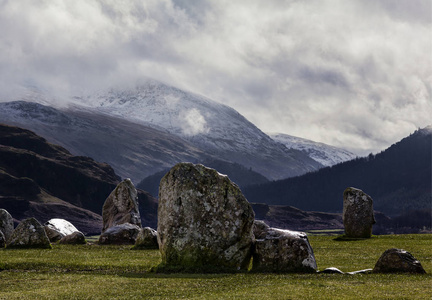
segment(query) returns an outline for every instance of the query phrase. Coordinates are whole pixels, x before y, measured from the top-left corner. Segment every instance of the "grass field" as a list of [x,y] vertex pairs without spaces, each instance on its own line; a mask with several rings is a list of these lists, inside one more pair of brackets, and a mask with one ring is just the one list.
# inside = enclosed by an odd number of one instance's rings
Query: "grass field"
[[375,274],[353,275],[327,274],[254,274],[250,273],[234,274],[156,274],[148,271],[160,262],[160,256],[158,250],[131,250],[126,246],[106,246],[88,245],[82,246],[54,245],[52,250],[29,249],[25,250],[0,250],[0,299],[176,299],[432,299],[432,235],[398,235],[378,236],[368,240],[350,241],[335,241],[333,236],[309,236],[320,271],[328,267],[336,267],[346,272],[369,268],[373,268],[380,255],[388,248],[402,248],[412,253],[422,263],[427,275],[397,274]]

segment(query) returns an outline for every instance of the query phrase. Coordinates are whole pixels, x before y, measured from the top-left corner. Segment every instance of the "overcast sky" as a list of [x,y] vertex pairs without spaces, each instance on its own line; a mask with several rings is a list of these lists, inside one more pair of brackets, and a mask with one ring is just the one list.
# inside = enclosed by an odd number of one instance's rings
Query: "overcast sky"
[[9,98],[15,84],[33,83],[50,90],[69,92],[84,89],[99,89],[136,81],[143,77],[150,77],[205,96],[233,107],[265,132],[281,132],[355,150],[360,154],[381,151],[418,128],[432,123],[432,0],[410,0],[308,1],[218,0],[210,1],[188,0],[105,1],[79,0],[62,1],[20,0],[0,0],[0,94],[2,102]]

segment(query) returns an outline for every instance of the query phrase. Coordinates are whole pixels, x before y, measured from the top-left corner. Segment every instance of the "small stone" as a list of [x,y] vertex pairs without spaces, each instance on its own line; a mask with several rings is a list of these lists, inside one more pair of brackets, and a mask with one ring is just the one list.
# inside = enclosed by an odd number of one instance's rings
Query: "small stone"
[[9,239],[12,234],[14,230],[13,218],[12,217],[9,213],[9,212],[4,209],[0,209],[0,231],[2,231],[4,235],[6,241]]
[[66,220],[57,218],[53,218],[55,219],[51,219],[44,224],[45,232],[46,230],[47,235],[51,242],[55,242],[61,239],[66,236],[78,231],[78,229],[72,224]]
[[102,216],[103,218],[103,227],[102,232],[106,231],[110,227],[126,223],[133,224],[141,228],[141,220],[139,211],[137,191],[130,179],[126,179],[117,185],[117,186],[107,198],[103,206]]
[[141,229],[140,230],[136,239],[135,245],[134,245],[133,249],[157,249],[159,248],[157,238],[157,231],[149,227],[145,227]]
[[378,260],[373,270],[374,273],[418,273],[422,274],[426,273],[420,262],[410,253],[402,249],[391,248],[385,251]]
[[252,244],[254,239],[252,229],[254,218],[254,213],[251,206],[239,189],[228,177],[202,165],[195,165],[191,163],[180,163],[173,167],[161,180],[159,192],[158,223],[158,241],[162,259],[162,266],[167,270],[176,270],[190,272],[235,272],[240,270],[247,271],[250,262]]
[[330,267],[323,270],[324,271],[319,271],[319,273],[334,274],[346,274],[337,268],[333,267]]
[[302,272],[307,273],[316,272],[317,266],[313,251],[305,233],[274,228],[269,228],[265,237],[261,239],[256,239],[253,255],[253,260],[252,271],[259,272]]
[[30,218],[21,222],[14,231],[7,243],[7,248],[51,248],[51,245],[44,228],[35,218]]
[[137,225],[126,223],[124,223],[119,225],[113,226],[107,229],[106,231],[102,233],[99,239],[99,244],[106,244],[127,245],[131,245],[135,244],[140,229]]
[[350,187],[343,192],[343,221],[345,229],[345,236],[349,238],[370,238],[372,235],[372,225],[376,223],[375,221],[373,207],[373,202],[372,198],[361,190]]
[[72,244],[74,245],[85,244],[87,243],[85,237],[83,233],[79,231],[76,231],[72,233],[61,238],[59,242],[59,244]]
[[372,269],[364,269],[362,270],[355,271],[349,272],[348,272],[345,274],[351,275],[364,274],[368,274],[372,272],[374,270]]

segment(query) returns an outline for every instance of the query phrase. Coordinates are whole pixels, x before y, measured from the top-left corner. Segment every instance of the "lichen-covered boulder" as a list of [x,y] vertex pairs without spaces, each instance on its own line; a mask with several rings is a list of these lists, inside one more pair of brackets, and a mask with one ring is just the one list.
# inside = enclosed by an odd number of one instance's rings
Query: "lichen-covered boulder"
[[265,236],[261,235],[260,238],[256,238],[253,254],[253,260],[252,271],[257,272],[300,272],[307,273],[316,272],[317,266],[312,248],[305,233],[274,228],[268,228]]
[[59,244],[65,244],[76,245],[85,244],[87,243],[85,237],[83,233],[79,231],[76,231],[72,233],[61,238],[59,242]]
[[35,218],[30,218],[21,222],[15,229],[12,235],[7,243],[7,248],[51,248],[51,245],[44,228]]
[[145,228],[141,228],[136,239],[135,245],[134,245],[133,249],[157,249],[159,248],[157,238],[157,231],[149,227],[143,227]]
[[345,231],[345,236],[351,238],[370,238],[372,235],[372,227],[375,222],[373,207],[373,202],[372,198],[361,190],[350,187],[343,192],[343,220]]
[[4,248],[6,245],[6,239],[2,231],[0,229],[0,248]]
[[63,219],[56,218],[52,219],[51,219],[44,224],[45,232],[46,230],[47,235],[51,242],[55,242],[61,239],[66,236],[78,231],[78,229],[72,224],[68,221]]
[[130,179],[125,179],[117,185],[117,186],[111,193],[106,200],[103,206],[102,216],[103,218],[103,227],[102,232],[105,232],[109,227],[127,223],[136,225],[141,227],[141,220],[139,211],[137,191]]
[[374,273],[418,273],[422,274],[426,273],[420,262],[410,253],[404,250],[400,249],[393,248],[385,251],[378,260],[373,270]]
[[119,225],[113,226],[104,231],[99,238],[99,244],[106,244],[127,245],[134,245],[140,229],[137,225],[128,223],[124,223]]
[[0,209],[0,231],[3,232],[6,241],[7,240],[8,240],[12,234],[14,230],[13,218],[12,217],[9,213],[9,212],[4,209]]
[[162,258],[161,268],[168,270],[214,272],[246,270],[250,262],[253,239],[252,227],[254,219],[254,212],[236,184],[232,183],[228,177],[202,165],[195,165],[191,163],[180,163],[175,166],[161,179],[159,192],[158,225],[157,229],[159,247]]

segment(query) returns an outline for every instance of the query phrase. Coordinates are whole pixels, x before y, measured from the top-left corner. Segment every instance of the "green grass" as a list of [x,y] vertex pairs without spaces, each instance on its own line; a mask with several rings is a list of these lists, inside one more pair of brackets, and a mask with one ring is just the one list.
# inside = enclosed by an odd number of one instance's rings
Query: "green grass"
[[427,273],[426,275],[398,274],[341,275],[337,274],[253,274],[248,273],[236,274],[158,274],[149,272],[150,268],[160,263],[160,256],[157,250],[131,251],[129,246],[106,246],[88,245],[84,246],[54,245],[52,250],[32,249],[0,250],[0,295],[0,299],[126,299],[134,298],[151,299],[430,299],[432,292],[432,235],[391,235],[374,237],[366,240],[350,241],[335,241],[333,236],[309,236],[310,241],[314,250],[319,270],[329,267],[336,267],[346,272],[369,268],[373,268],[380,255],[387,249],[395,247],[407,250],[420,260]]

